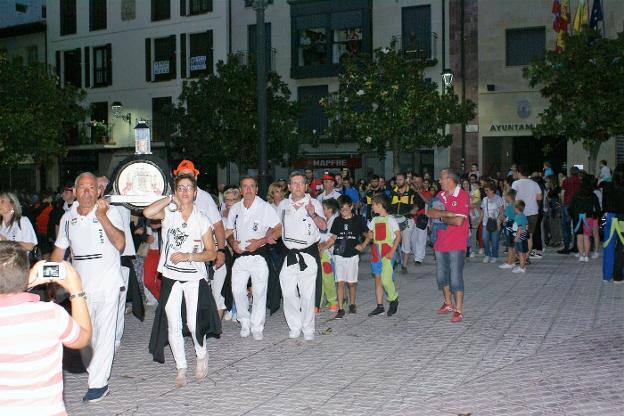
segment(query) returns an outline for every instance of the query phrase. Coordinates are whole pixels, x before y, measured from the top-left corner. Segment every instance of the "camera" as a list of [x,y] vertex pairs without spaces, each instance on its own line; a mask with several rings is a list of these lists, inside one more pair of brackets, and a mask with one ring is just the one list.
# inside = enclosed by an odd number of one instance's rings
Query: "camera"
[[38,279],[49,279],[64,280],[66,274],[65,265],[62,263],[49,262],[45,262],[42,266],[38,271]]

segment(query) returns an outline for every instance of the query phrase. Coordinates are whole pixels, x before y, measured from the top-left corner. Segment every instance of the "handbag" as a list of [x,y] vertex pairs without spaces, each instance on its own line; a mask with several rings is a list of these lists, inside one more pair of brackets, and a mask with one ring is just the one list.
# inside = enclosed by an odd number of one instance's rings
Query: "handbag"
[[418,229],[424,230],[427,228],[429,220],[428,216],[424,214],[420,214],[416,216],[415,224]]
[[136,251],[136,255],[140,257],[147,257],[150,248],[150,244],[145,241],[146,242],[141,242],[137,250]]
[[489,217],[489,200],[486,199],[486,209],[488,216],[488,218],[486,224],[486,231],[491,232],[496,232],[498,228],[498,224],[496,219],[491,217]]

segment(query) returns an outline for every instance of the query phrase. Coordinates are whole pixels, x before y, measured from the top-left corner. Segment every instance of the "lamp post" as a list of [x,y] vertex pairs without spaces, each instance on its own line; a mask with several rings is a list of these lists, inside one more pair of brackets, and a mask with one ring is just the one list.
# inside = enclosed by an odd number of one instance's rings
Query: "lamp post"
[[450,69],[446,68],[443,71],[442,75],[442,79],[446,88],[452,87],[453,83],[454,75],[453,73]]
[[131,113],[129,113],[123,114],[123,104],[119,101],[114,101],[111,106],[112,112],[113,117],[117,119],[121,119],[131,124]]
[[265,18],[264,14],[266,5],[264,0],[255,0],[253,6],[256,12],[256,62],[257,84],[257,108],[259,148],[259,160],[258,173],[259,191],[262,196],[267,192],[268,186],[268,168],[267,145],[267,106],[266,83],[266,71],[265,38]]

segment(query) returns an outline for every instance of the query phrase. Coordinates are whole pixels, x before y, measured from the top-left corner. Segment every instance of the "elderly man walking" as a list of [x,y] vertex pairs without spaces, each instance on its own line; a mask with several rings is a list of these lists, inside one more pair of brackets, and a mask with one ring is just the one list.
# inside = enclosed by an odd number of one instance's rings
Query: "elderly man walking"
[[440,176],[440,183],[443,191],[439,195],[445,209],[430,209],[428,214],[431,218],[440,219],[446,224],[446,228],[438,230],[434,248],[436,259],[438,288],[443,292],[444,302],[437,312],[439,314],[447,314],[452,312],[452,323],[462,322],[463,316],[463,303],[464,293],[463,270],[466,247],[469,232],[467,219],[469,214],[470,204],[470,195],[460,187],[458,176],[449,169],[443,169]]

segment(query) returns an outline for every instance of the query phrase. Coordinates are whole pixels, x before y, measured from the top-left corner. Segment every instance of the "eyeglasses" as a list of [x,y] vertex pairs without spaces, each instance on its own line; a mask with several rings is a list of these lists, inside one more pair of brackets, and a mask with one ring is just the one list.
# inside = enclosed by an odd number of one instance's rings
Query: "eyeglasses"
[[178,185],[177,187],[177,191],[183,192],[185,191],[189,192],[194,190],[196,188],[192,185]]

